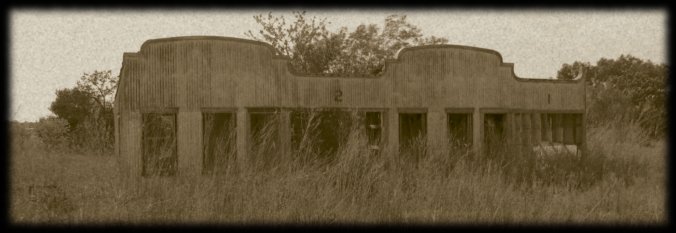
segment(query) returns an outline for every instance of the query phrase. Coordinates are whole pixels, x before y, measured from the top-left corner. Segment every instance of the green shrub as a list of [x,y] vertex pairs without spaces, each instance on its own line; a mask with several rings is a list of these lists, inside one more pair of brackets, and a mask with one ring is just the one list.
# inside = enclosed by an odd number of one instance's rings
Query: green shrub
[[112,152],[114,148],[114,126],[106,124],[103,119],[96,119],[92,117],[88,117],[84,120],[72,130],[68,132],[69,140],[69,149],[82,153],[91,152],[96,152],[100,154],[103,154]]
[[10,129],[11,140],[11,144],[12,152],[19,151],[23,151],[27,147],[31,146],[30,141],[32,134],[31,129],[28,129],[27,123],[11,122]]
[[64,120],[53,116],[44,118],[40,118],[37,125],[35,129],[36,134],[41,140],[44,145],[50,150],[62,150],[67,148],[68,139],[68,123]]

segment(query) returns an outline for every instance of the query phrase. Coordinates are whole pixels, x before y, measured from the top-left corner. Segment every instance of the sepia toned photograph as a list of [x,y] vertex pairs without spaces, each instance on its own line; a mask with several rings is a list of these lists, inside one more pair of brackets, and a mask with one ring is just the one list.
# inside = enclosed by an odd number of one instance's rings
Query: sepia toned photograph
[[663,9],[617,9],[363,8],[119,9],[16,8],[8,11],[9,27],[9,221],[14,225],[170,224],[263,225],[271,224],[320,225],[342,224],[375,225],[483,225],[490,224],[525,225],[571,224],[578,225],[666,225],[667,221],[667,53],[667,11]]

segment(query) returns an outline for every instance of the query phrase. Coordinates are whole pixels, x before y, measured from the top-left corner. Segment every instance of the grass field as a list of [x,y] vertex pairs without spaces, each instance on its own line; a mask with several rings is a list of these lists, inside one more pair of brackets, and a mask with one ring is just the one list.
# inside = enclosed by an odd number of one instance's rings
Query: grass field
[[56,224],[137,223],[349,223],[464,223],[474,224],[493,223],[542,224],[558,223],[657,224],[666,223],[665,201],[666,197],[666,145],[661,141],[646,145],[633,127],[611,128],[591,128],[588,133],[589,157],[583,161],[552,160],[543,162],[548,170],[529,173],[516,182],[509,173],[486,164],[479,166],[462,157],[432,152],[416,165],[387,156],[368,156],[359,143],[350,143],[340,151],[334,164],[322,166],[285,159],[278,160],[274,166],[262,167],[252,163],[248,167],[230,170],[222,176],[213,178],[189,179],[179,177],[172,179],[147,179],[145,188],[135,193],[126,193],[120,179],[115,156],[106,154],[78,154],[62,150],[46,149],[37,138],[15,132],[12,136],[10,217],[13,223],[24,224],[45,223]]

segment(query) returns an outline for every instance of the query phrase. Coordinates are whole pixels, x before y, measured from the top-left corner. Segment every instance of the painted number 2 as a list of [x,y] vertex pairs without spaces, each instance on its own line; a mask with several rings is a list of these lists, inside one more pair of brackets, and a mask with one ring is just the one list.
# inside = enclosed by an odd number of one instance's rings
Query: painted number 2
[[335,91],[334,100],[337,102],[342,102],[342,98],[341,98],[343,93],[342,92],[341,90],[337,90]]

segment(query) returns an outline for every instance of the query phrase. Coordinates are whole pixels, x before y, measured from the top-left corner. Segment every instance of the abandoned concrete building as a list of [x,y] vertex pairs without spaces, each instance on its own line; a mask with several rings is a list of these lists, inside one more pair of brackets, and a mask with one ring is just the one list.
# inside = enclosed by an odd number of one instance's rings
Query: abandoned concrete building
[[[585,86],[582,80],[525,79],[515,76],[512,63],[504,63],[500,53],[487,49],[454,45],[436,45],[405,48],[398,52],[396,59],[386,61],[384,73],[378,76],[345,77],[299,74],[290,69],[288,58],[275,55],[274,47],[263,42],[227,37],[193,36],[147,40],[137,53],[124,53],[119,83],[114,103],[116,152],[122,168],[127,174],[138,177],[160,175],[194,175],[207,174],[223,165],[223,157],[230,155],[237,160],[244,160],[259,143],[255,138],[264,131],[267,125],[274,125],[276,151],[290,152],[298,147],[300,130],[307,126],[309,108],[327,113],[356,112],[366,127],[370,149],[388,151],[386,156],[396,156],[417,137],[432,145],[454,143],[465,146],[473,153],[487,153],[491,136],[501,136],[510,147],[532,147],[544,142],[582,146],[585,142],[584,114],[585,106]],[[322,139],[333,140],[331,134],[342,134],[344,126],[335,120],[320,123],[326,128]]]

